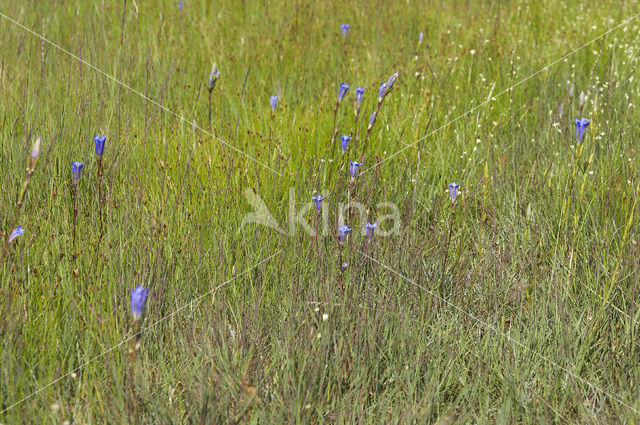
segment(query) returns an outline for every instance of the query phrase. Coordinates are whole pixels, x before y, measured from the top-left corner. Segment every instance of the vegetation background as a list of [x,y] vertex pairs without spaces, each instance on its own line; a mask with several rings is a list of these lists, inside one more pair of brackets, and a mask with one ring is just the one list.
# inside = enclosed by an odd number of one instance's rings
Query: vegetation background
[[[638,89],[639,9],[637,1],[518,0],[514,1],[225,1],[158,1],[0,0],[0,231],[4,242],[17,222],[26,232],[9,244],[0,267],[0,423],[245,423],[640,423],[638,297]],[[400,232],[366,241],[358,216],[349,216],[352,233],[343,245],[332,237],[312,237],[302,230],[283,233],[262,225],[240,225],[251,209],[244,190],[258,194],[283,229],[288,229],[290,187],[295,190],[297,212],[316,193],[326,194],[333,228],[337,228],[336,203],[356,199],[367,206],[370,221],[385,213],[375,207],[384,201],[398,205]],[[354,88],[364,86],[363,118],[375,108],[379,84],[396,71],[400,76],[383,104],[365,149],[363,173],[347,185],[346,160],[360,159],[362,144],[331,161],[335,98],[341,81],[352,86],[337,114],[338,134],[354,134]],[[126,353],[134,335],[128,297],[137,285],[149,287],[139,358],[132,365]],[[42,152],[21,210],[16,208],[31,144],[42,135]],[[85,162],[75,217],[71,161]],[[98,178],[93,136],[107,135],[102,179]],[[575,117],[592,119],[583,144],[576,143]],[[207,81],[213,61],[221,75],[212,94],[210,122]],[[446,184],[462,183],[454,214]],[[276,111],[270,111],[269,96],[279,95]],[[346,38],[339,29],[342,23],[351,24]]]

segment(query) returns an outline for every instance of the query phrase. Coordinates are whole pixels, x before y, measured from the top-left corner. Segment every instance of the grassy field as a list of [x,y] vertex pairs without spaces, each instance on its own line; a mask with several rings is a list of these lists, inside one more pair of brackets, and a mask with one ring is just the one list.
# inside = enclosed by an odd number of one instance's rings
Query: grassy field
[[[273,424],[286,423],[387,424],[640,423],[640,351],[638,181],[640,7],[638,2],[551,0],[481,1],[211,1],[0,0],[0,296],[0,424],[38,423],[119,424]],[[130,305],[131,291],[139,285],[149,289],[142,319],[134,320]],[[42,143],[34,173],[27,179],[31,148],[39,135]],[[379,87],[397,71],[398,78],[379,104]],[[576,118],[591,119],[581,143],[576,133]],[[95,154],[96,135],[107,136],[102,161]],[[365,88],[360,114],[355,115],[356,86]],[[79,180],[72,177],[72,161],[85,162]],[[354,230],[340,243],[337,228],[344,223]],[[363,162],[355,179],[349,176],[349,161]],[[315,194],[325,195],[321,213],[311,206]],[[343,81],[351,86],[336,110],[338,94]],[[219,74],[211,93],[208,82],[213,63]],[[452,202],[448,184],[460,183],[459,196]],[[372,238],[365,237],[365,221],[378,225]],[[354,137],[342,153],[341,135]],[[8,242],[17,224],[25,233]],[[369,132],[367,123],[373,110],[379,111]],[[341,212],[349,201],[358,207]]]

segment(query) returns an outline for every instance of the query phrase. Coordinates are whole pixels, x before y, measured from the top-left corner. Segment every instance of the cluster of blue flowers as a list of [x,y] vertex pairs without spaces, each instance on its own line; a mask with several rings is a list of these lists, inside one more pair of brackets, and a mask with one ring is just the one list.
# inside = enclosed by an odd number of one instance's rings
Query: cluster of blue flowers
[[[391,77],[381,83],[379,87],[377,103],[375,108],[370,115],[367,124],[367,130],[365,143],[376,121],[380,107],[385,97],[389,94],[395,83],[398,77],[398,73],[394,73]],[[355,107],[354,111],[357,125],[364,99],[365,87],[356,87],[355,92]],[[355,136],[344,134],[340,136],[340,146],[343,154],[347,153],[350,149],[352,140],[357,145],[358,140],[357,127]],[[358,177],[360,169],[365,163],[361,160],[348,160],[348,172],[352,182]],[[348,83],[342,82],[339,87],[336,101],[336,105],[334,113],[337,114],[338,108],[347,96],[351,87]],[[338,229],[338,241],[345,242],[349,233],[352,229],[346,225],[341,225]],[[375,228],[378,227],[376,223],[367,222],[365,225],[365,234],[367,239],[373,238]],[[320,213],[324,196],[317,194],[311,197],[315,208]],[[343,24],[341,28],[345,37],[349,29],[349,25]],[[338,128],[334,126],[334,138]],[[272,109],[275,109],[273,97],[272,98]],[[363,145],[363,155],[365,150]]]
[[341,30],[343,37],[346,37],[348,33],[350,26],[349,24],[341,24]]
[[[95,152],[98,161],[101,161],[104,154],[105,145],[107,140],[106,136],[98,136],[94,136]],[[73,161],[72,164],[72,176],[74,183],[78,183],[83,173],[85,162]]]

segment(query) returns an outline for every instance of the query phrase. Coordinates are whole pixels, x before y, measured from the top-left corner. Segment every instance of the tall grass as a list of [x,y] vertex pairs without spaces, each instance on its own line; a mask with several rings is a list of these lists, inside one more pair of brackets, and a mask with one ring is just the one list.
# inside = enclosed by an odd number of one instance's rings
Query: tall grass
[[[636,1],[415,2],[186,1],[181,13],[175,1],[127,2],[0,2],[0,165],[0,241],[19,223],[26,232],[8,245],[0,270],[0,423],[636,423],[640,420],[638,346],[638,94],[636,71],[640,23],[635,19],[500,96],[495,96],[639,11]],[[310,236],[299,227],[289,233],[290,192],[296,195],[296,212],[317,193],[325,194],[331,235]],[[136,336],[129,307],[130,290],[139,285],[150,288],[136,362],[130,363],[125,342]],[[351,199],[366,205],[366,220],[380,221],[375,238],[367,242],[358,213],[344,216],[352,232],[344,243],[337,242],[338,205]],[[355,135],[355,87],[365,87],[356,148],[332,157],[334,133]],[[260,196],[283,232],[242,221],[251,210],[244,190]],[[185,122],[11,22],[9,17],[184,118]],[[38,135],[42,137],[41,155],[20,209],[16,207],[25,179],[25,162]],[[376,109],[379,84],[396,71],[400,76],[381,107],[364,147],[368,116]],[[574,117],[592,118],[584,144],[576,144]],[[71,161],[86,163],[77,187],[77,215],[75,219]],[[393,224],[381,202],[397,205],[399,231],[383,237]],[[347,161],[362,159],[364,173],[350,180]],[[348,82],[352,87],[334,116],[339,83]],[[93,137],[108,136],[101,164],[95,154]],[[221,74],[209,98],[207,82],[213,61]],[[454,215],[446,185],[461,182]],[[239,153],[191,125],[190,121],[248,155]],[[314,208],[309,208],[309,224],[321,223]],[[460,119],[455,118],[487,100],[492,101]],[[280,95],[273,113],[269,101],[272,94]],[[340,24],[351,24],[346,38],[341,35]]]

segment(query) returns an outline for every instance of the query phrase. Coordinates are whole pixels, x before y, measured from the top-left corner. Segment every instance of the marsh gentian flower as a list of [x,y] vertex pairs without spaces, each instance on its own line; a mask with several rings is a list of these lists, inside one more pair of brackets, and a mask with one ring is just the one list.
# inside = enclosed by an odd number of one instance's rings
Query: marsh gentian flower
[[41,145],[41,136],[38,136],[38,137],[32,146],[30,157],[32,161],[36,160],[39,157]]
[[106,136],[95,136],[94,138],[96,155],[100,158],[103,156],[104,149],[106,140]]
[[368,125],[368,129],[370,129],[374,124],[376,120],[377,116],[377,112],[375,109],[370,116],[369,118]]
[[360,107],[363,99],[363,95],[365,91],[365,89],[361,87],[357,87],[359,88],[356,88],[356,103],[358,110]]
[[385,96],[391,90],[399,74],[396,71],[388,80],[386,83]]
[[422,43],[423,42],[424,34],[422,31],[419,34],[419,43]]
[[590,123],[590,119],[581,118],[583,119],[581,119],[575,118],[576,130],[576,135],[577,143],[582,143],[583,140],[585,135],[585,131],[587,127],[588,127]]
[[348,144],[352,139],[352,137],[346,135],[342,135],[341,138],[341,147],[343,152],[345,152],[347,150]]
[[214,88],[219,78],[220,73],[218,69],[216,68],[216,64],[214,61],[208,80],[208,89],[210,93]]
[[343,37],[346,37],[350,26],[349,24],[342,24],[341,27],[341,29]]
[[347,235],[352,229],[345,225],[343,225],[338,228],[338,235],[340,242],[344,242],[346,240],[347,236]]
[[386,83],[384,82],[380,85],[379,89],[379,93],[378,100],[379,102],[384,98],[386,90]]
[[139,320],[142,316],[146,302],[148,292],[148,288],[139,286],[132,290],[131,297],[131,310],[135,321]]
[[350,169],[349,169],[351,177],[354,178],[357,176],[358,172],[358,168],[363,165],[362,163],[355,161],[350,161]]
[[377,227],[377,224],[375,223],[366,222],[365,227],[366,235],[367,239],[371,239],[373,237],[375,228]]
[[9,243],[11,242],[18,237],[24,234],[24,230],[23,230],[22,226],[18,225],[10,234],[9,239]]
[[340,86],[338,97],[338,102],[341,102],[348,91],[350,87],[349,84],[343,83],[341,83]]
[[31,149],[30,157],[27,168],[27,174],[28,176],[34,172],[40,154],[41,142],[41,136],[38,137],[32,146],[32,151]]
[[77,161],[73,161],[75,162],[72,162],[72,175],[75,182],[76,182],[80,179],[83,167],[84,167],[84,163],[81,163]]
[[317,195],[312,196],[313,203],[316,210],[319,211],[321,210],[322,202],[325,197],[319,194]]
[[270,98],[270,104],[272,111],[275,111],[276,107],[277,107],[278,97],[277,95],[272,95]]
[[347,269],[348,265],[348,263],[347,262],[343,262],[340,267],[340,271],[343,272]]
[[452,203],[455,202],[456,199],[458,195],[459,189],[460,184],[454,182],[449,184],[449,191],[452,202]]
[[184,1],[180,1],[179,0],[178,5],[179,12],[182,12],[184,5]]

